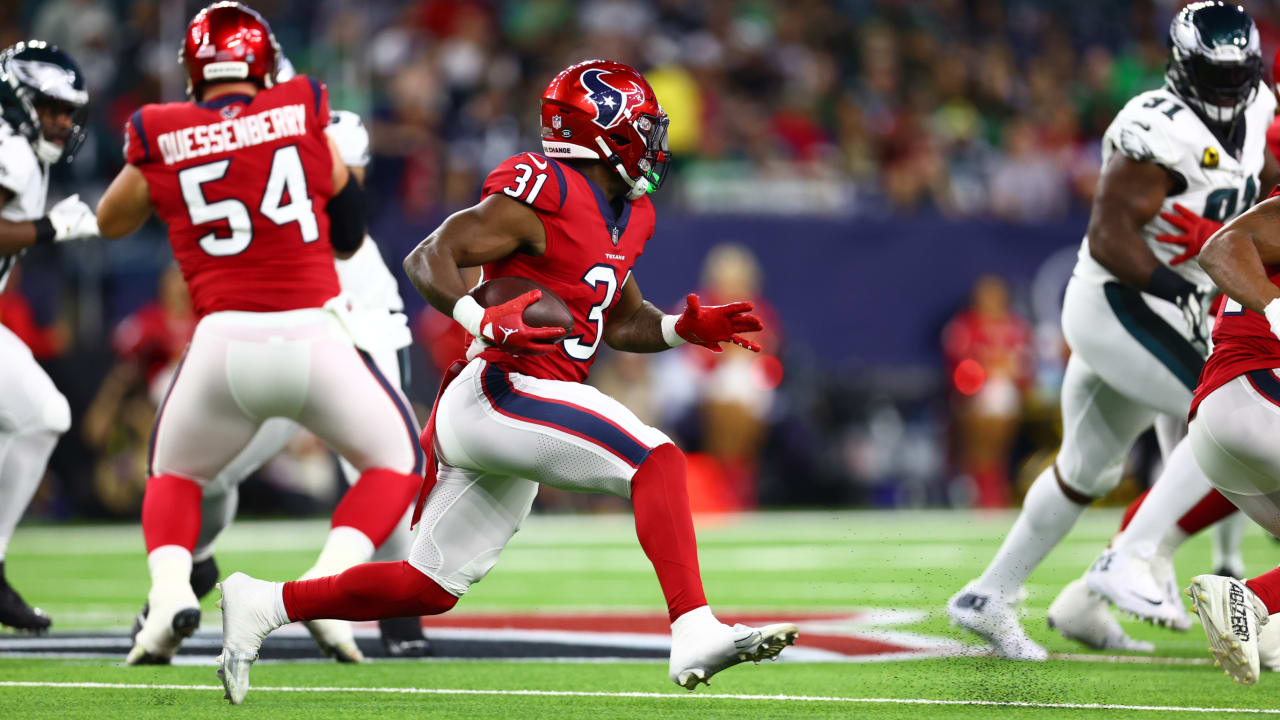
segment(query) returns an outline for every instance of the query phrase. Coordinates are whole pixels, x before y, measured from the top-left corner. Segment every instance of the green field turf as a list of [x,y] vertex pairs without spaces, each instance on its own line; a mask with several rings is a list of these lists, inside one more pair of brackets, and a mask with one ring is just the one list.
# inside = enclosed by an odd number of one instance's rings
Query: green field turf
[[[1210,665],[1198,625],[1184,636],[1128,622],[1130,633],[1156,642],[1161,663],[1138,663],[1074,646],[1044,627],[1044,613],[1060,586],[1081,573],[1116,527],[1118,513],[1095,509],[1030,579],[1026,626],[1058,658],[1043,664],[1019,664],[982,657],[858,663],[774,663],[730,669],[693,695],[671,685],[662,662],[382,661],[356,667],[312,662],[263,663],[254,669],[254,686],[244,707],[227,707],[211,665],[129,669],[116,660],[0,658],[0,718],[236,716],[245,718],[462,717],[654,718],[659,717],[818,717],[921,718],[1194,717],[1193,709],[1242,707],[1280,715],[1280,675],[1251,688],[1236,686]],[[757,515],[700,524],[701,558],[709,598],[716,609],[777,613],[871,608],[928,611],[923,620],[892,629],[965,640],[948,625],[942,607],[949,595],[982,569],[1013,519],[1011,514],[831,512]],[[492,573],[461,602],[457,612],[662,610],[661,594],[626,517],[531,517]],[[148,581],[137,527],[22,527],[15,538],[6,565],[11,581],[55,618],[55,630],[126,628],[144,596]],[[324,522],[244,522],[229,531],[217,555],[224,574],[237,569],[277,580],[294,577],[309,566],[326,529]],[[1280,558],[1280,547],[1253,528],[1246,537],[1245,558],[1253,572],[1269,568]],[[1178,557],[1180,579],[1209,569],[1208,540],[1191,542]],[[140,687],[19,686],[14,683],[135,685]],[[220,619],[209,597],[205,625],[215,629]],[[1157,707],[1146,709],[1061,707],[1086,704]]]

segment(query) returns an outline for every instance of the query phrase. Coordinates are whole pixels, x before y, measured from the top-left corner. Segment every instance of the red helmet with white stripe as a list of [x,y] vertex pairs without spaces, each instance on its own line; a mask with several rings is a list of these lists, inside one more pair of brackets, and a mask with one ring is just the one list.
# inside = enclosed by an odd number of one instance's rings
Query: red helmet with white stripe
[[268,23],[260,14],[247,6],[237,2],[216,2],[199,11],[189,24],[179,58],[188,73],[188,94],[196,96],[207,83],[225,81],[251,81],[265,88],[274,84],[279,58],[283,56]]
[[627,198],[634,199],[657,190],[665,178],[672,157],[667,142],[668,117],[644,77],[634,68],[614,61],[590,60],[573,65],[560,72],[547,87],[541,98],[542,144],[546,155],[556,158],[600,159],[613,166],[631,188]]

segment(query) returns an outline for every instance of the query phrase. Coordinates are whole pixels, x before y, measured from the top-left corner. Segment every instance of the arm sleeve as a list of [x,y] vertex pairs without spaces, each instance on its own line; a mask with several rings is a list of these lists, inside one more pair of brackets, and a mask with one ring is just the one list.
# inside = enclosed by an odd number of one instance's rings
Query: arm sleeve
[[352,176],[340,192],[330,199],[326,208],[330,221],[330,243],[336,252],[351,252],[359,249],[365,235],[366,212],[364,191],[360,183]]
[[313,117],[316,123],[316,128],[323,131],[330,125],[330,118],[329,96],[325,84],[307,76],[299,76],[293,81],[305,82],[309,85],[312,98]]
[[[1153,162],[1175,173],[1182,154],[1174,136],[1175,128],[1174,123],[1177,113],[1171,118],[1159,110],[1173,106],[1168,101],[1147,109],[1139,102],[1141,95],[1120,111],[1107,129],[1103,139],[1117,151],[1136,162]],[[1191,113],[1190,109],[1185,107],[1180,112]]]
[[482,187],[481,198],[500,192],[511,198],[525,203],[541,213],[556,214],[563,208],[566,188],[564,171],[558,163],[539,154],[525,153],[513,156],[500,165],[487,176]]

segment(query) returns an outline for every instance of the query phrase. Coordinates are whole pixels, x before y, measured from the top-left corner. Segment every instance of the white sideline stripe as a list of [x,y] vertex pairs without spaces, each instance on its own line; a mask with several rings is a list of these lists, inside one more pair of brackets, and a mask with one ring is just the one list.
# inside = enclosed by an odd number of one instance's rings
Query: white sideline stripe
[[[1033,702],[908,698],[863,698],[828,696],[690,693],[612,692],[531,690],[509,690],[360,687],[311,687],[265,686],[251,688],[257,692],[308,692],[485,696],[586,697],[609,698],[735,700],[869,704],[932,705],[1072,709],[1121,710],[1163,712],[1224,713],[1251,713],[1280,715],[1280,709],[1194,707],[1087,703],[1041,703]],[[174,690],[223,691],[224,687],[208,685],[148,684],[0,681],[0,687]]]

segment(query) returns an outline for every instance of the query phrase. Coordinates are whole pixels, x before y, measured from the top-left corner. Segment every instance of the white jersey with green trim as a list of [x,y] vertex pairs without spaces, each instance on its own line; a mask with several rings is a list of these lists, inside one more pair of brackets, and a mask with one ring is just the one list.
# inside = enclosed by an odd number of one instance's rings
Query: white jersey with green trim
[[[12,130],[10,126],[0,123],[0,186],[12,196],[0,208],[0,218],[12,222],[23,222],[37,220],[45,215],[49,176],[47,165],[39,161],[28,140]],[[4,290],[13,266],[20,252],[0,257],[0,291]]]
[[[1104,135],[1102,143],[1103,168],[1116,151],[1136,161],[1156,163],[1168,171],[1176,184],[1161,206],[1161,213],[1175,213],[1173,207],[1176,203],[1205,218],[1225,223],[1246,210],[1270,189],[1260,187],[1260,176],[1267,151],[1266,132],[1277,108],[1273,92],[1263,83],[1244,112],[1244,139],[1238,154],[1232,154],[1188,105],[1167,86],[1135,96],[1118,113]],[[1144,240],[1160,262],[1166,265],[1185,249],[1181,246],[1157,241],[1160,234],[1179,234],[1179,230],[1157,215],[1141,229]],[[1098,282],[1115,281],[1115,277],[1091,256],[1087,236],[1083,239],[1074,275]],[[1213,287],[1213,283],[1194,259],[1170,268],[1197,286]]]

